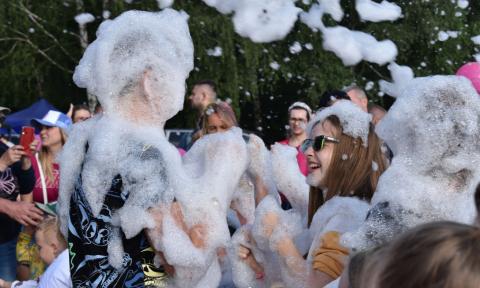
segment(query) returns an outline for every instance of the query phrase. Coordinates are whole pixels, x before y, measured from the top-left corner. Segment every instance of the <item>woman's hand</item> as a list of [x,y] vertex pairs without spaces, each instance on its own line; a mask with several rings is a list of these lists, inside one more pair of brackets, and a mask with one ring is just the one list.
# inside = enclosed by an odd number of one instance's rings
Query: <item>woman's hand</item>
[[38,139],[34,139],[29,146],[29,148],[32,153],[33,154],[39,152],[39,141]]
[[27,155],[27,154],[24,150],[23,146],[19,145],[15,145],[4,152],[0,158],[0,171],[4,171],[11,165],[21,160],[22,157]]

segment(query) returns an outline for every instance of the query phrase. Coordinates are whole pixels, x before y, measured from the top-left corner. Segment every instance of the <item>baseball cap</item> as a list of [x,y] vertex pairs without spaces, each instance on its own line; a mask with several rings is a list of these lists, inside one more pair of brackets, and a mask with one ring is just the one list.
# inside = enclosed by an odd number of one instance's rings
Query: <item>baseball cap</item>
[[5,114],[10,113],[11,110],[10,109],[6,107],[0,106],[0,112],[3,112]]
[[43,125],[41,126],[54,127],[58,127],[64,130],[68,130],[71,126],[72,124],[72,120],[66,115],[58,111],[51,110],[47,112],[47,114],[41,119],[35,118],[31,120],[32,125],[36,126]]

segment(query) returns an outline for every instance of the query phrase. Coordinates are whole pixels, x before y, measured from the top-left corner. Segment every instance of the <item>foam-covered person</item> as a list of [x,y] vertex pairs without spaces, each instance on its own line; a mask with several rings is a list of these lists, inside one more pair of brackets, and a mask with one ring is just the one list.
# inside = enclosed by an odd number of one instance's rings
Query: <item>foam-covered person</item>
[[[62,232],[68,236],[71,259],[71,273],[74,286],[95,285],[107,287],[165,285],[165,273],[160,275],[153,264],[153,257],[156,253],[159,262],[162,258],[175,270],[168,285],[180,287],[217,287],[221,276],[216,250],[227,243],[230,236],[225,216],[234,190],[247,165],[246,145],[242,138],[240,129],[233,128],[228,131],[204,136],[182,157],[164,135],[164,123],[182,109],[185,95],[185,81],[193,67],[193,44],[188,30],[187,15],[168,8],[158,12],[128,11],[113,20],[104,21],[97,31],[97,39],[88,47],[75,71],[73,78],[76,84],[97,96],[104,110],[102,115],[75,125],[63,150],[60,164],[62,168],[58,211],[62,224]],[[156,251],[149,248],[148,238]]]
[[[308,233],[304,240],[296,238],[301,234],[303,227],[299,213],[282,211],[274,198],[269,195],[264,198],[257,208],[250,241],[240,245],[237,252],[240,259],[244,259],[256,274],[250,273],[250,283],[244,281],[243,284],[258,286],[258,281],[267,281],[267,285],[273,281],[280,281],[288,287],[322,287],[340,276],[349,252],[340,242],[341,235],[360,226],[369,208],[369,202],[376,188],[379,177],[385,168],[386,164],[379,139],[374,132],[370,121],[372,117],[350,101],[340,100],[330,107],[318,112],[309,125],[309,137],[302,146],[308,159],[309,171],[307,182],[310,187],[308,207]],[[270,263],[256,258],[258,250],[274,252],[277,263]],[[303,255],[308,253],[308,259],[304,260]],[[258,247],[252,250],[252,242]],[[300,243],[305,241],[307,245]]]
[[341,240],[350,249],[362,250],[389,242],[404,231],[421,224],[436,221],[453,221],[472,225],[478,213],[473,200],[476,187],[480,178],[480,154],[478,153],[480,137],[480,99],[470,81],[464,77],[435,75],[437,76],[415,78],[398,91],[398,97],[375,130],[393,152],[391,164],[379,180],[376,193],[372,199],[372,207],[365,221],[357,231],[346,233]]
[[77,85],[96,95],[104,110],[99,116],[74,125],[60,158],[61,176],[59,201],[57,210],[61,224],[61,230],[68,240],[72,286],[135,287],[164,284],[165,273],[153,265],[154,252],[147,241],[144,229],[155,225],[147,210],[163,199],[172,199],[173,195],[166,195],[167,174],[165,167],[168,155],[180,157],[175,149],[165,138],[163,130],[165,122],[182,108],[186,79],[193,66],[193,47],[188,29],[186,14],[169,9],[158,12],[128,11],[114,19],[105,21],[99,27],[96,40],[89,45],[75,70],[73,78]]

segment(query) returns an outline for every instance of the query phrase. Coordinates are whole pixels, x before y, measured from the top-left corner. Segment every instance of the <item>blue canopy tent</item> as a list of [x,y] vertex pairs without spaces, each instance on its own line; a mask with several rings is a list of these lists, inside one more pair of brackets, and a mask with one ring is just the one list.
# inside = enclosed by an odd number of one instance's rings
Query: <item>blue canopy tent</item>
[[2,134],[9,134],[8,129],[13,129],[16,133],[20,133],[23,126],[31,126],[30,122],[32,118],[41,118],[50,110],[54,110],[59,111],[46,100],[42,98],[27,108],[8,115],[7,116],[2,129]]

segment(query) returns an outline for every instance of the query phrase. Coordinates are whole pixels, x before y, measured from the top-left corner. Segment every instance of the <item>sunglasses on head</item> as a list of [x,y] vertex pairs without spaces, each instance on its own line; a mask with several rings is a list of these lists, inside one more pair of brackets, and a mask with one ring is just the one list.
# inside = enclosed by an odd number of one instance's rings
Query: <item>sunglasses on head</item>
[[339,140],[333,137],[322,135],[318,135],[320,136],[317,136],[313,139],[305,139],[301,146],[301,150],[304,154],[308,149],[310,147],[312,147],[314,151],[318,152],[318,151],[322,150],[325,145],[326,142],[337,143],[339,143]]

